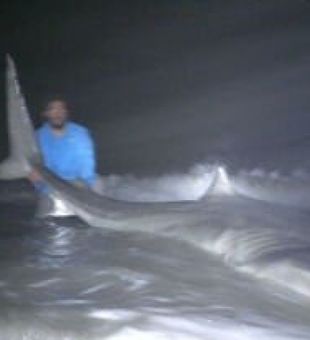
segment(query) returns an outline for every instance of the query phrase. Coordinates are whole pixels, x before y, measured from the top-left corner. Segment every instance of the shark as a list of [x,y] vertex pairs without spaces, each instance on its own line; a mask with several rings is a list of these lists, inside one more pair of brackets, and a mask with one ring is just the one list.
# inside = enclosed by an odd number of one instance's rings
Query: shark
[[90,226],[118,232],[140,232],[175,238],[194,245],[204,250],[218,255],[229,265],[237,269],[268,280],[307,296],[310,297],[310,273],[309,260],[300,255],[310,247],[310,237],[308,236],[310,191],[308,183],[304,181],[298,182],[272,176],[268,178],[261,176],[243,175],[231,177],[223,165],[214,165],[206,178],[206,190],[200,199],[193,201],[159,202],[137,202],[120,200],[108,197],[83,187],[77,186],[58,177],[45,167],[36,139],[32,122],[18,78],[15,63],[8,54],[6,73],[7,117],[9,144],[9,157],[0,164],[0,180],[11,180],[26,178],[32,169],[37,170],[49,189],[46,195],[54,207],[45,215],[64,216],[58,210],[59,206],[63,207]]
[[[47,195],[54,206],[45,215],[64,216],[61,210],[65,210],[71,215],[76,215],[91,226],[110,228],[117,230],[137,230],[141,228],[145,231],[153,232],[168,229],[177,224],[186,220],[192,221],[197,214],[195,206],[198,202],[133,202],[119,201],[102,195],[86,188],[76,186],[57,177],[44,166],[39,148],[37,143],[33,126],[23,93],[19,81],[15,64],[11,56],[7,54],[6,81],[7,117],[9,144],[9,157],[0,164],[0,180],[9,180],[26,178],[32,169],[36,169],[49,188]],[[200,200],[199,204],[204,204],[211,192],[224,192],[229,185],[225,182],[225,175],[223,167],[214,167],[210,174],[207,192]]]

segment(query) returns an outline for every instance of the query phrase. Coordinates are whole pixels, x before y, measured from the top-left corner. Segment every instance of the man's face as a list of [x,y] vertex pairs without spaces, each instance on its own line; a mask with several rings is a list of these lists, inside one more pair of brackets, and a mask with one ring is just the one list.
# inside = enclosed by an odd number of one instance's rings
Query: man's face
[[60,100],[53,100],[55,101],[50,101],[47,106],[45,113],[45,117],[46,117],[50,125],[55,129],[62,129],[65,125],[66,122],[68,118],[68,111],[67,106],[65,102]]

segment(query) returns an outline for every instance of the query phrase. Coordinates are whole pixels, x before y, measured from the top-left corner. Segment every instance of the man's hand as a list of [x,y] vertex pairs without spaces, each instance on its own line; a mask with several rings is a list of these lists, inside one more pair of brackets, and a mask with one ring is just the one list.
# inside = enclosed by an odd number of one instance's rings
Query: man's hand
[[32,169],[28,176],[28,178],[32,183],[36,183],[44,181],[43,180],[40,174],[36,169]]

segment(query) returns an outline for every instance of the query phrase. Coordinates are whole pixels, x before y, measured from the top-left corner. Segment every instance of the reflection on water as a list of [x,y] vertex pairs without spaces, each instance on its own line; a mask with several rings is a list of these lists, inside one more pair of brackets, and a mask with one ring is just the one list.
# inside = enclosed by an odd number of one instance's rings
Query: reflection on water
[[[35,205],[25,198],[19,202],[15,200],[8,203],[1,203],[0,256],[0,339],[64,339],[68,340],[91,339],[201,339],[205,340],[246,339],[309,339],[310,323],[310,303],[306,297],[235,270],[219,258],[190,244],[175,239],[139,233],[113,232],[89,227],[75,218],[36,220],[31,216]],[[267,214],[274,225],[281,223],[281,217],[270,217],[272,211],[279,213],[279,208],[268,203],[257,211],[257,215]],[[210,206],[213,224],[226,219],[216,219],[218,206]],[[243,241],[249,243],[253,234],[247,234]],[[238,216],[238,204],[234,204],[234,216]],[[255,243],[265,241],[261,238],[255,239]],[[238,218],[240,223],[251,223]],[[217,229],[224,227],[218,224]]]

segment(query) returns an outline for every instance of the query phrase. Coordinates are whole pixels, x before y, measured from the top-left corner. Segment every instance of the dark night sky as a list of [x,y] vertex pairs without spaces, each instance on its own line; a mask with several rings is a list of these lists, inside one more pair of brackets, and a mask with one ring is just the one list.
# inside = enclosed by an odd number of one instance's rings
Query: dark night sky
[[101,172],[120,172],[142,173],[172,171],[185,168],[196,162],[220,160],[234,167],[296,168],[309,165],[310,147],[310,3],[302,0],[174,0],[54,1],[21,1],[1,1],[0,9],[1,105],[1,156],[5,155],[4,56],[8,50],[16,60],[22,84],[30,110],[37,125],[40,110],[49,97],[64,96],[70,103],[76,119],[90,127],[96,140]]

